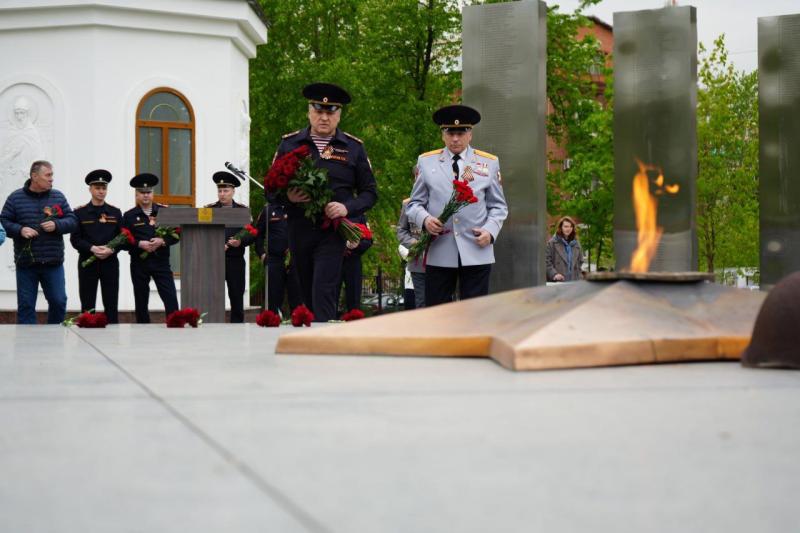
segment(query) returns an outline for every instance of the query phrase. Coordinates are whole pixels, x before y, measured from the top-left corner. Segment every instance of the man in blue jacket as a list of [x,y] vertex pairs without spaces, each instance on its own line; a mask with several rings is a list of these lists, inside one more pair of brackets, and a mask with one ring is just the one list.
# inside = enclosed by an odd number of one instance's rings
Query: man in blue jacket
[[77,220],[64,195],[53,187],[53,168],[51,163],[46,161],[36,161],[31,165],[30,176],[21,189],[16,190],[9,195],[0,214],[0,222],[14,242],[18,307],[17,324],[36,324],[35,308],[39,282],[41,283],[48,306],[48,324],[60,324],[65,318],[67,297],[65,289],[63,236],[77,229]]

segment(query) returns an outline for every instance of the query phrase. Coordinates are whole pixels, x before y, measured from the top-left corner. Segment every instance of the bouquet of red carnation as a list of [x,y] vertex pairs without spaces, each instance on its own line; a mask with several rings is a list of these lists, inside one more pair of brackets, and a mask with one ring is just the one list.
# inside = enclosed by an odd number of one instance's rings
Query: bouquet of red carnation
[[291,322],[294,327],[300,327],[304,326],[310,327],[311,321],[315,320],[314,319],[314,315],[305,305],[301,304],[294,309],[291,314]]
[[[451,217],[468,204],[476,203],[479,200],[474,195],[473,191],[468,184],[459,180],[453,180],[453,191],[441,214],[437,217],[444,225]],[[425,255],[430,245],[436,237],[424,231],[420,238],[409,250],[408,258],[418,259],[420,255]]]
[[202,319],[207,313],[200,314],[195,308],[186,308],[170,313],[166,318],[166,326],[169,328],[182,328],[187,324],[194,328],[196,328],[202,324]]
[[257,325],[261,327],[278,327],[281,323],[281,319],[279,315],[274,312],[270,310],[265,310],[257,315],[256,320]]
[[[136,240],[128,228],[122,228],[121,233],[114,237],[112,240],[105,244],[105,246],[115,250],[126,242],[135,246]],[[93,255],[81,263],[81,267],[86,267],[97,260],[96,256]]]
[[75,325],[82,328],[105,328],[108,323],[105,313],[97,313],[85,312],[80,314],[75,321]]
[[251,225],[252,224],[248,224],[234,235],[230,238],[232,239],[241,241],[245,236],[250,235],[253,237],[258,237],[258,229]]
[[[167,226],[158,226],[155,231],[155,236],[161,238],[165,240],[169,237],[173,237],[176,241],[181,239],[180,238],[181,229],[173,227]],[[149,256],[150,252],[144,251],[138,256],[143,260]]]
[[[310,149],[306,144],[275,159],[265,178],[265,188],[268,193],[276,193],[285,197],[289,188],[296,188],[307,194],[310,200],[303,203],[304,214],[309,220],[316,221],[332,198],[332,192],[328,184],[327,169],[316,167],[310,155]],[[322,226],[324,230],[331,226],[346,240],[352,242],[360,242],[361,234],[356,225],[345,218],[330,219],[326,217]]]
[[364,312],[359,309],[353,309],[341,315],[340,320],[345,321],[350,321],[362,319],[365,317]]

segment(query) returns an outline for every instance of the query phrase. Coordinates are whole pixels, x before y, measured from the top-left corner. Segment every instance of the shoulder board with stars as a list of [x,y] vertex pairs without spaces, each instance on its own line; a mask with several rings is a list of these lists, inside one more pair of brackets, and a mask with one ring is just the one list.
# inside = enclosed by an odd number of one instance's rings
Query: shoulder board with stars
[[433,150],[422,154],[418,157],[427,157],[433,155],[437,155],[443,153],[444,149],[439,149]]
[[343,132],[345,136],[346,136],[354,140],[360,144],[363,144],[363,141],[360,139],[346,132]]
[[297,130],[293,132],[292,132],[282,135],[282,139],[286,139],[287,138],[295,135],[299,133],[300,131],[301,130]]
[[493,160],[497,160],[498,158],[497,156],[487,152],[481,150],[475,149],[474,148],[474,153],[480,156]]

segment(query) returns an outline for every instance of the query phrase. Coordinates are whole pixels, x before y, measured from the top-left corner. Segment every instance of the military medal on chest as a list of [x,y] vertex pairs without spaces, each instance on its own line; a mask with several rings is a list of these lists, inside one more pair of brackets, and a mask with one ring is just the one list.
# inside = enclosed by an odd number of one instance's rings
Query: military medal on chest
[[462,177],[463,180],[468,183],[474,180],[474,177],[472,169],[470,165],[467,165],[464,170]]
[[99,223],[103,223],[103,224],[107,223],[107,218],[105,213],[102,213],[99,218]]
[[333,154],[333,148],[329,143],[323,150],[320,156],[323,159],[327,159],[325,160],[331,159],[331,158]]

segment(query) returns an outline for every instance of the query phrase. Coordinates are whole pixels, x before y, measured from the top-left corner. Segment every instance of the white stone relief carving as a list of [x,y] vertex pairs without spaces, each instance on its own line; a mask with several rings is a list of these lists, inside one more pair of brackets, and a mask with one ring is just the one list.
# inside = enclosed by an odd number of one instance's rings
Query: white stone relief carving
[[31,84],[16,84],[0,93],[0,107],[3,119],[0,123],[0,197],[4,198],[12,191],[22,186],[28,177],[31,163],[38,159],[47,159],[52,152],[53,116],[53,106],[49,97],[39,88]]
[[[21,187],[28,178],[31,164],[38,159],[51,160],[53,151],[54,107],[51,98],[38,86],[28,83],[18,83],[0,90],[0,209],[10,193]],[[0,249],[0,290],[14,289],[15,285],[13,243],[7,242]],[[53,165],[59,165],[56,160]]]

